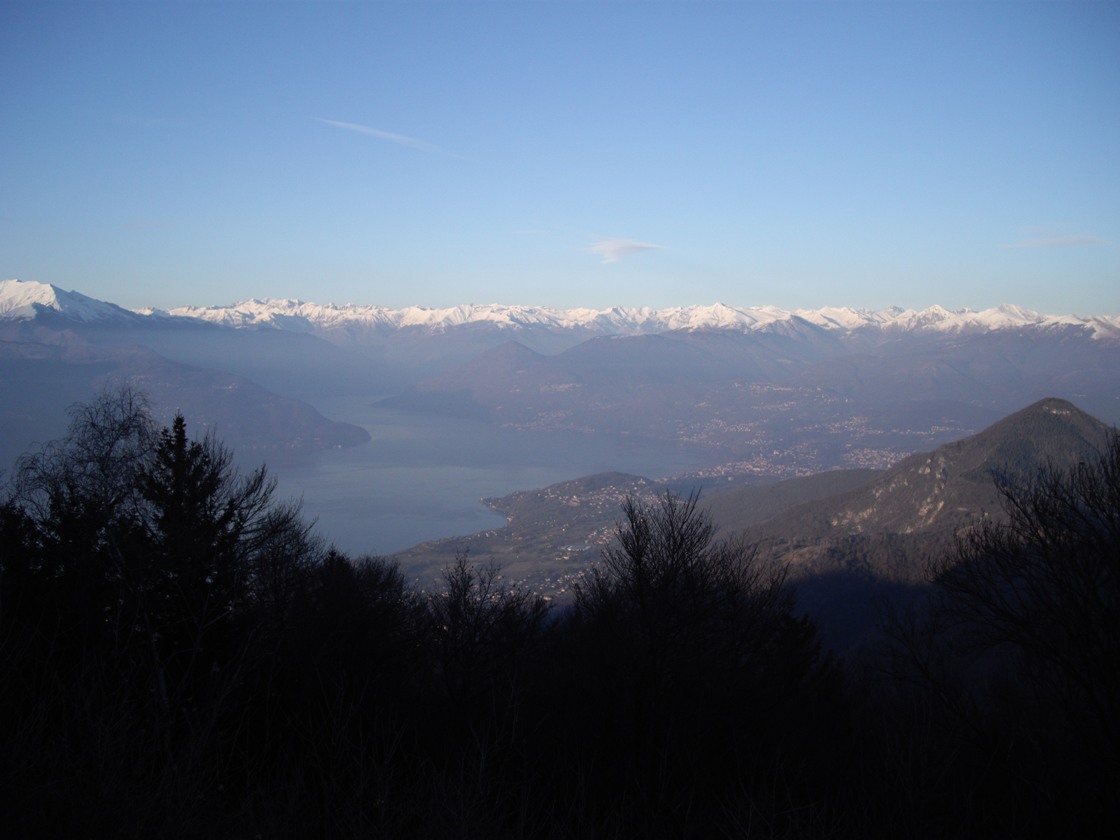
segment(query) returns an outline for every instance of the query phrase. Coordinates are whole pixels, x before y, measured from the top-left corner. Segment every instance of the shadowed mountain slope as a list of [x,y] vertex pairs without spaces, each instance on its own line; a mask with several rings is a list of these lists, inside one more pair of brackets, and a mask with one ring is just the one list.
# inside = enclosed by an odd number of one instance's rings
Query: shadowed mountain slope
[[742,528],[748,541],[757,543],[764,558],[788,564],[797,586],[799,608],[813,616],[827,645],[837,650],[848,650],[875,639],[883,603],[903,606],[923,597],[928,564],[953,550],[956,536],[986,517],[1005,518],[995,478],[1030,479],[1045,465],[1066,468],[1094,458],[1105,448],[1109,428],[1068,401],[1047,397],[971,436],[908,458],[853,490],[796,505],[756,525],[744,490],[732,491],[712,499],[716,519],[725,529]]
[[853,537],[872,537],[882,535],[917,535],[945,541],[983,516],[1000,516],[1000,501],[994,480],[996,476],[1029,477],[1047,463],[1065,467],[1094,456],[1105,443],[1108,427],[1067,401],[1047,397],[980,432],[927,453],[912,455],[864,486],[824,501],[806,503],[750,529],[751,536],[768,544],[777,553],[793,552],[803,562],[829,544]]

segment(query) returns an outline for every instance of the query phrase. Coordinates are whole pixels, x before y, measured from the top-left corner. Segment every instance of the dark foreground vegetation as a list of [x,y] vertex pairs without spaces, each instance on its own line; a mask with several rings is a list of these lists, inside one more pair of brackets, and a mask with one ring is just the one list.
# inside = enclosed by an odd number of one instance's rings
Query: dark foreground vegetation
[[695,498],[663,497],[658,505],[626,504],[616,543],[572,605],[560,611],[461,556],[435,594],[411,588],[397,568],[376,558],[347,558],[321,544],[293,505],[277,502],[264,469],[240,477],[218,441],[191,441],[181,416],[166,430],[154,431],[141,397],[125,389],[74,409],[69,437],[25,457],[14,471],[0,515],[0,829],[3,836],[516,838],[729,837],[1102,837],[1116,821],[1120,762],[1120,437],[1097,461],[1002,488],[1011,522],[981,525],[934,565],[929,607],[913,613],[886,612],[882,645],[846,662],[822,656],[812,620],[798,615],[782,570],[761,564],[750,545],[719,540]]

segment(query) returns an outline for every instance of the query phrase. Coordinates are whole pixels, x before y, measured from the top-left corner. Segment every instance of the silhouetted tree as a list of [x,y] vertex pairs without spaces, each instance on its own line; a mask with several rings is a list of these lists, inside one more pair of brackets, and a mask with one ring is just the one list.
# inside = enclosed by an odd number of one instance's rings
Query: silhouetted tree
[[118,388],[106,390],[88,403],[77,403],[69,409],[70,423],[67,437],[46,444],[17,460],[14,488],[14,499],[48,529],[62,519],[87,521],[91,526],[103,528],[115,513],[122,510],[134,511],[138,492],[137,476],[145,467],[156,442],[154,430],[146,398],[127,384]]
[[228,636],[231,625],[245,608],[252,579],[254,554],[282,531],[295,527],[295,512],[278,510],[271,504],[275,486],[262,466],[243,478],[234,471],[231,453],[208,435],[201,441],[188,440],[184,417],[177,414],[170,428],[162,430],[149,462],[140,476],[140,492],[144,503],[143,520],[148,544],[139,564],[137,585],[146,589],[148,615],[163,647],[195,664],[206,646],[213,655],[213,640],[220,635]]
[[10,501],[32,525],[35,532],[34,551],[22,555],[24,561],[40,581],[51,581],[51,598],[58,607],[57,616],[69,630],[64,634],[71,640],[120,631],[127,621],[121,614],[122,604],[116,592],[122,572],[122,552],[136,530],[140,505],[139,480],[153,449],[155,438],[146,400],[129,386],[106,391],[87,404],[78,404],[68,409],[71,420],[67,436],[24,455],[17,462]]
[[273,485],[262,468],[240,479],[228,451],[212,439],[190,442],[182,417],[156,435],[143,397],[125,386],[72,408],[69,435],[20,459],[9,496],[0,513],[0,665],[0,714],[27,724],[0,735],[0,765],[25,768],[21,776],[3,775],[4,788],[21,791],[28,815],[38,812],[57,821],[61,835],[75,812],[84,815],[87,834],[116,833],[127,822],[127,833],[173,836],[219,809],[221,783],[236,768],[252,765],[233,750],[246,748],[241,733],[258,684],[248,678],[259,673],[260,617],[278,596],[286,609],[297,596],[289,576],[286,589],[278,583],[283,565],[295,570],[316,559],[316,545],[295,506],[272,503]]

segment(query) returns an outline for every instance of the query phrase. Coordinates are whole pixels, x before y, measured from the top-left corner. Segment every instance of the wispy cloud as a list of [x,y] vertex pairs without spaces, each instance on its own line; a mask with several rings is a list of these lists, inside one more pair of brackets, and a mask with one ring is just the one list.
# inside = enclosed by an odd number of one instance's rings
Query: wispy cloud
[[648,250],[661,249],[665,246],[622,238],[608,238],[601,239],[585,249],[589,252],[601,255],[603,263],[614,263],[625,257],[638,252]]
[[1093,235],[1073,235],[1045,236],[1025,239],[1012,243],[1001,244],[1001,248],[1016,249],[1041,248],[1055,248],[1105,244],[1105,242]]
[[450,152],[436,145],[423,140],[379,129],[363,125],[321,118],[314,118],[319,122],[326,125],[367,135],[381,140],[427,152],[454,156]]

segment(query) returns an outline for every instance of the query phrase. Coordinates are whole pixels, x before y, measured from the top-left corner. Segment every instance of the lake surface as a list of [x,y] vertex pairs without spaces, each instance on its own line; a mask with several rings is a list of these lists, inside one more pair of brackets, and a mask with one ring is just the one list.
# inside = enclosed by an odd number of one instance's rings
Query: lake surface
[[428,540],[477,532],[505,525],[505,519],[486,508],[480,499],[541,487],[594,473],[616,471],[658,478],[711,466],[717,459],[706,449],[626,437],[520,431],[498,428],[483,421],[406,413],[353,400],[317,407],[326,416],[365,427],[373,440],[358,447],[326,451],[294,463],[269,461],[269,470],[278,480],[277,498],[302,497],[306,517],[317,519],[319,535],[351,555],[392,553]]

